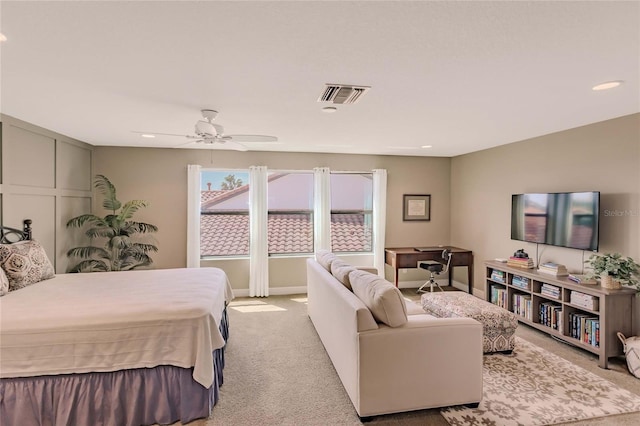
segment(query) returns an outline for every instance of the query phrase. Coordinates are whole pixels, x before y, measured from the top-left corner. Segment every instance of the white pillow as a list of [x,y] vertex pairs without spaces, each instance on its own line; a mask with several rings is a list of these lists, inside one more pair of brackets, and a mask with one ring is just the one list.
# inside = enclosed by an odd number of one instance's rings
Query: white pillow
[[9,282],[7,277],[3,269],[1,267],[0,269],[0,297],[8,293],[9,289]]
[[6,274],[9,282],[9,291],[13,291],[38,282],[44,280],[54,277],[54,269],[45,252],[43,247],[35,240],[23,241],[11,244],[0,244],[0,265]]
[[399,289],[389,282],[379,276],[360,270],[355,270],[349,274],[350,282],[354,293],[369,309],[376,320],[391,327],[400,327],[408,322],[406,307],[403,296]]
[[331,252],[327,250],[318,250],[316,253],[316,261],[328,271],[331,272],[330,266],[332,262],[336,259],[337,259],[337,256]]
[[346,287],[347,289],[352,290],[352,287],[350,283],[349,276],[351,272],[356,270],[356,268],[348,263],[340,259],[336,259],[332,261],[330,267],[332,275]]

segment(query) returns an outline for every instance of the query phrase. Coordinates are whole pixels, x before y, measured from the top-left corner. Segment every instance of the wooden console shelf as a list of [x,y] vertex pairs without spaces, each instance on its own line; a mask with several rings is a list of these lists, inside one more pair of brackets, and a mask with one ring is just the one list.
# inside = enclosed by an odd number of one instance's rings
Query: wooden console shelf
[[[582,285],[565,278],[538,272],[534,269],[527,269],[507,266],[507,264],[495,261],[486,261],[485,297],[487,301],[504,307],[515,314],[519,321],[551,335],[570,344],[598,355],[600,368],[607,368],[609,357],[623,355],[622,345],[615,332],[621,332],[626,336],[630,336],[632,331],[632,311],[636,290],[628,287],[617,290],[603,288],[599,285]],[[579,292],[594,301],[591,307],[571,302],[572,292]],[[522,279],[514,285],[514,276]],[[495,271],[504,278],[495,275]]]

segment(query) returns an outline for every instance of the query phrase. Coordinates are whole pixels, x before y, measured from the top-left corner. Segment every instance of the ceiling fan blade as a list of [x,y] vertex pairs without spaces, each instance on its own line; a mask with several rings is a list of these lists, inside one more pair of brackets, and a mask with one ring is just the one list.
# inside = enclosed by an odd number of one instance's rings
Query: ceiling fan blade
[[273,136],[261,135],[225,135],[223,138],[226,140],[232,140],[238,142],[277,142],[278,138]]
[[216,142],[218,142],[222,145],[228,148],[239,151],[248,151],[247,147],[226,137],[222,138],[221,138]]

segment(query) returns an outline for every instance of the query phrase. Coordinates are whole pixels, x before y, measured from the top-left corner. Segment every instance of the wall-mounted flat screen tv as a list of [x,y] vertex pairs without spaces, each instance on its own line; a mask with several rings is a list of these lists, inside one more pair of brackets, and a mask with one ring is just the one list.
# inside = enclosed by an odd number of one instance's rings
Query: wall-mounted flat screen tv
[[567,192],[565,193],[540,193],[518,194],[512,195],[511,227],[511,239],[529,242],[585,250],[597,251],[599,242],[599,214],[600,192]]

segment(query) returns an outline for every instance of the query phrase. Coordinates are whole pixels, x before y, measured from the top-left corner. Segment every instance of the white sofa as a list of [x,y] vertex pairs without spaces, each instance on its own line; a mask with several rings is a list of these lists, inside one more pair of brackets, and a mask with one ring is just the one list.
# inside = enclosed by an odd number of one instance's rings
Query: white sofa
[[[391,413],[464,404],[475,405],[481,401],[483,388],[482,367],[482,324],[470,318],[437,318],[428,314],[417,304],[401,298],[406,304],[406,323],[393,327],[377,322],[364,301],[331,273],[325,259],[320,263],[315,259],[307,259],[308,314],[360,418]],[[394,286],[381,278],[365,272],[352,273],[343,264],[341,279],[348,277],[359,279],[365,278],[382,280],[400,294]],[[388,305],[382,309],[394,310],[397,318],[403,316]],[[371,295],[373,300],[382,297],[379,292]],[[393,292],[386,288],[387,299]]]

